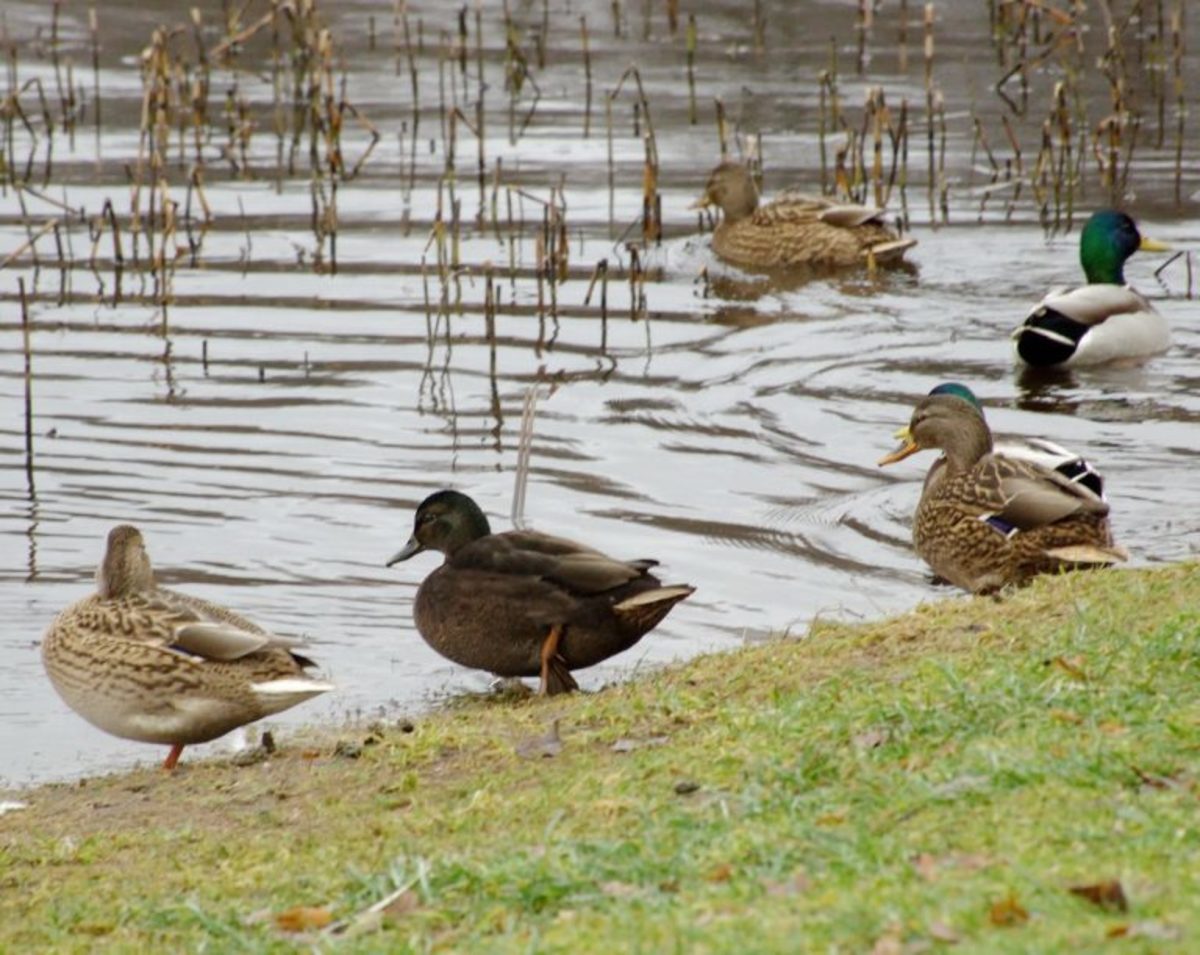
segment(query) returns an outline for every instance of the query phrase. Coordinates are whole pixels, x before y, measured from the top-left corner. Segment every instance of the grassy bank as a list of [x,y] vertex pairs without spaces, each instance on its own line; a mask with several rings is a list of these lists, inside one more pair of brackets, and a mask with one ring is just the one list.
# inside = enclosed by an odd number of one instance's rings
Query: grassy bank
[[[1192,950],[1200,943],[1200,566],[1048,578],[1005,600],[953,598],[871,626],[817,625],[808,637],[710,657],[590,696],[512,702],[470,701],[402,726],[341,733],[362,748],[359,757],[333,756],[333,739],[300,736],[263,764],[183,763],[175,776],[148,770],[26,792],[30,808],[0,817],[0,950],[294,950],[297,941],[345,951],[462,950],[488,951],[901,952],[946,946],[1016,952],[1111,948],[1122,952]],[[332,918],[350,927],[339,936],[319,927]],[[363,914],[390,894],[387,911]]]

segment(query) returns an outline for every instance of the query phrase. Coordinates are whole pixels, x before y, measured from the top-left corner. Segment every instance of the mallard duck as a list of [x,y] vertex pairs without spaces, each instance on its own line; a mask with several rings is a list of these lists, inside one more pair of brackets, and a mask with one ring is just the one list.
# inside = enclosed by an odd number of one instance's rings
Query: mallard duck
[[[1103,499],[1103,478],[1087,460],[1073,451],[1046,439],[993,433],[993,455],[1034,463],[1044,468],[1057,472],[1071,482],[1081,484]],[[965,385],[955,382],[948,382],[939,385],[930,391],[930,395],[944,394],[959,397],[972,406],[982,416],[982,406],[974,393]],[[942,456],[931,466],[926,480],[931,479],[946,459]]]
[[717,205],[724,217],[713,233],[712,247],[717,256],[733,266],[752,271],[770,271],[801,267],[843,267],[867,263],[886,263],[900,260],[905,250],[917,244],[913,237],[902,239],[880,222],[883,210],[848,204],[837,204],[824,197],[787,193],[763,206],[759,206],[759,193],[747,167],[729,160],[718,165],[710,174],[703,194],[692,208]]
[[185,745],[210,741],[237,727],[279,712],[334,688],[331,684],[313,679],[304,672],[315,663],[291,648],[296,644],[273,635],[224,607],[157,586],[141,532],[131,525],[119,525],[108,534],[106,551],[96,573],[97,591],[58,614],[42,640],[43,665],[56,691],[75,712],[102,730],[123,738],[172,746],[162,768],[173,770]]
[[1141,235],[1134,221],[1126,214],[1108,208],[1092,214],[1080,235],[1080,258],[1088,284],[1074,288],[1053,290],[1036,306],[1012,335],[1018,360],[1034,366],[1068,366],[1093,365],[1116,360],[1138,360],[1166,351],[1171,339],[1166,321],[1141,294],[1126,284],[1123,270],[1125,261],[1137,250],[1166,251],[1169,246]]
[[1125,551],[1113,543],[1107,519],[1109,505],[1089,489],[1039,465],[995,454],[985,418],[961,398],[948,393],[925,397],[915,408],[909,426],[896,433],[904,444],[878,462],[884,467],[925,449],[942,449],[946,460],[938,475],[926,481],[913,523],[914,548],[939,577],[974,593],[991,593],[1006,585],[1023,583],[1036,574],[1069,568],[1108,565],[1128,558]]
[[443,553],[445,561],[420,584],[413,609],[418,631],[432,648],[455,663],[507,677],[540,676],[540,694],[549,695],[578,689],[570,671],[589,667],[632,646],[663,619],[673,606],[695,592],[690,585],[663,586],[649,571],[656,560],[619,561],[570,540],[526,530],[492,533],[486,515],[468,495],[447,489],[428,496],[417,508],[412,536],[402,550],[388,561],[388,567],[429,549]]

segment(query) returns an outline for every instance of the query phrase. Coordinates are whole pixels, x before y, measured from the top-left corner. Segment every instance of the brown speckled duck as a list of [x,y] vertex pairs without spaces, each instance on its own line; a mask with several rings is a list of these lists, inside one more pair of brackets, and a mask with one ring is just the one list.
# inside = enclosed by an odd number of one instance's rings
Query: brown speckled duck
[[157,586],[141,533],[131,525],[119,525],[109,533],[105,555],[97,571],[97,592],[62,611],[50,626],[42,641],[42,661],[55,690],[74,711],[97,727],[118,737],[172,746],[163,768],[174,769],[184,746],[212,740],[240,726],[279,712],[334,688],[331,684],[312,678],[304,672],[313,662],[292,649],[294,643],[269,633],[239,615],[220,606]]
[[900,237],[881,223],[882,210],[849,204],[837,204],[824,197],[788,193],[760,207],[758,190],[748,169],[741,163],[726,161],[717,166],[710,174],[703,194],[693,207],[719,206],[724,216],[712,236],[712,249],[723,261],[742,269],[753,271],[774,271],[801,267],[826,268],[898,262],[917,239]]
[[574,541],[526,530],[492,533],[486,516],[468,495],[445,489],[428,496],[416,510],[413,533],[406,546],[388,562],[389,566],[429,549],[441,552],[445,561],[420,584],[413,609],[417,630],[432,648],[455,663],[507,677],[540,676],[540,694],[551,695],[578,689],[570,671],[589,667],[631,647],[664,618],[673,606],[695,592],[690,585],[663,586],[648,570],[657,563],[652,560],[619,561]]
[[992,593],[1009,584],[1021,584],[1037,574],[1071,568],[1109,565],[1128,558],[1124,550],[1113,543],[1108,521],[1108,504],[1087,487],[1041,465],[993,453],[992,436],[982,415],[961,398],[952,394],[936,394],[925,398],[915,408],[909,426],[896,434],[904,443],[878,463],[890,465],[924,449],[941,449],[946,457],[935,478],[928,477],[913,522],[914,548],[938,576],[973,593]]

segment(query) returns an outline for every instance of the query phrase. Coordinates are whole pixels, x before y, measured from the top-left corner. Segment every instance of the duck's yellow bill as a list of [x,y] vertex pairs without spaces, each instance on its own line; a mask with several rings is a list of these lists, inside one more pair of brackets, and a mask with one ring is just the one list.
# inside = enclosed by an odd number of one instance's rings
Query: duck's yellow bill
[[1142,235],[1139,246],[1139,251],[1153,251],[1160,252],[1171,251],[1172,247],[1168,244]]
[[912,437],[909,427],[905,426],[895,432],[894,437],[902,441],[901,446],[878,461],[878,466],[886,466],[904,459],[921,450]]
[[713,203],[708,193],[706,193],[690,204],[687,208],[690,210],[700,210],[708,208]]

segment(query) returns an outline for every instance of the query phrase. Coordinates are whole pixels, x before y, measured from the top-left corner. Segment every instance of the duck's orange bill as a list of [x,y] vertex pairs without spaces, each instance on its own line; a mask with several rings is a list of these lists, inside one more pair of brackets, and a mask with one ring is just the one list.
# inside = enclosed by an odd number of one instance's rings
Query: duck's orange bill
[[920,446],[915,443],[908,427],[900,428],[894,435],[903,442],[901,446],[878,461],[878,466],[886,466],[904,459],[921,450]]

